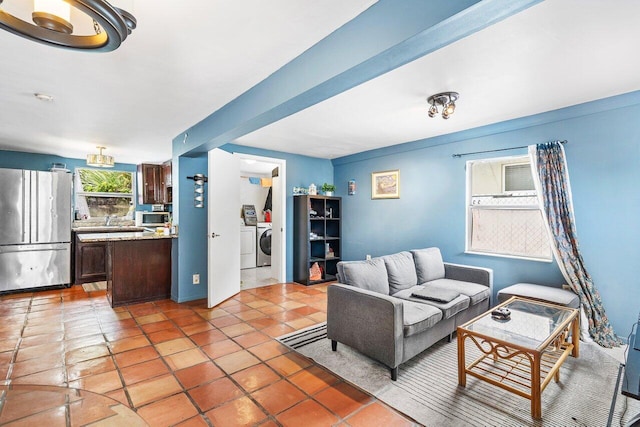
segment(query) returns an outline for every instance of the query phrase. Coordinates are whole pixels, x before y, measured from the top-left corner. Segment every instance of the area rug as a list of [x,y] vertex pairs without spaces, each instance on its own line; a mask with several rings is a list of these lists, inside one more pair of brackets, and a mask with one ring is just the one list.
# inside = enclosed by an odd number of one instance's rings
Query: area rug
[[82,286],[85,292],[90,292],[107,290],[106,289],[107,284],[106,281],[98,281],[100,282],[95,282],[82,284]]
[[[398,381],[392,382],[387,367],[360,354],[345,345],[339,344],[337,352],[332,352],[330,342],[326,337],[326,324],[320,324],[279,338],[281,342],[364,390],[425,426],[588,426],[599,427],[606,426],[617,377],[619,362],[596,348],[595,344],[581,343],[579,358],[569,357],[561,367],[560,383],[551,382],[542,393],[542,420],[533,420],[530,415],[530,401],[467,375],[467,387],[459,387],[457,383],[457,345],[454,339],[450,344],[443,340],[399,367]],[[640,412],[640,402],[618,394],[612,425],[619,426]],[[474,345],[468,344],[467,351]]]

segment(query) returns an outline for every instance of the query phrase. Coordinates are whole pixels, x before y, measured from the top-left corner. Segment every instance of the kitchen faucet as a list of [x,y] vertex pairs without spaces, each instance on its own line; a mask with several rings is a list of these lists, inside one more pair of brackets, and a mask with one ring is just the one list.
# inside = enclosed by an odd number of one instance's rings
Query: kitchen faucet
[[105,218],[105,226],[109,226],[112,218],[114,217],[107,215]]

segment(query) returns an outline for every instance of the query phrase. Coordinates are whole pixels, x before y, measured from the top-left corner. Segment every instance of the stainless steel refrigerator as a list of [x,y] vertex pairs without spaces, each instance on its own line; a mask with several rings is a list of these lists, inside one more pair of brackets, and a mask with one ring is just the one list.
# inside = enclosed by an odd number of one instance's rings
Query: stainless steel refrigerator
[[71,174],[62,172],[35,171],[12,169],[0,169],[0,292],[22,289],[70,284],[71,219]]

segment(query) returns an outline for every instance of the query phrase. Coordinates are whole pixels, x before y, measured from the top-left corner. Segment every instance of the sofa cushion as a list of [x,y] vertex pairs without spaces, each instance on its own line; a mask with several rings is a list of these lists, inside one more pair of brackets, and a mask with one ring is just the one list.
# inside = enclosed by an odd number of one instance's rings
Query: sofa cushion
[[459,296],[447,303],[441,303],[417,298],[412,296],[413,292],[424,288],[424,285],[418,285],[408,289],[402,290],[393,295],[393,296],[401,299],[429,305],[437,308],[441,310],[443,315],[443,319],[447,319],[454,316],[459,312],[464,310],[470,306],[470,298],[464,294],[460,294]]
[[411,253],[414,259],[418,282],[420,284],[445,277],[445,269],[443,260],[439,248],[425,248],[427,249],[412,250]]
[[384,261],[378,257],[373,259],[364,261],[342,261],[337,264],[338,273],[342,283],[363,289],[369,290],[387,295],[389,295],[389,285],[387,273]]
[[425,331],[433,326],[442,319],[442,311],[435,307],[425,304],[417,303],[409,301],[403,301],[403,311],[404,315],[403,322],[403,335],[406,337]]
[[580,300],[578,295],[571,291],[553,287],[527,283],[518,283],[502,289],[498,293],[498,301],[502,303],[513,296],[518,296],[557,304],[573,308],[580,308]]
[[390,294],[392,295],[401,290],[410,288],[414,286],[418,283],[414,261],[412,253],[405,251],[394,254],[380,257],[384,262],[387,271],[390,290]]
[[432,286],[425,286],[420,290],[414,290],[411,295],[416,298],[434,301],[443,303],[451,301],[459,296],[461,292],[440,287]]
[[455,280],[447,279],[437,279],[439,280],[434,280],[424,285],[431,287],[451,290],[467,296],[470,298],[470,305],[474,305],[489,298],[490,296],[490,288],[486,286],[475,283]]

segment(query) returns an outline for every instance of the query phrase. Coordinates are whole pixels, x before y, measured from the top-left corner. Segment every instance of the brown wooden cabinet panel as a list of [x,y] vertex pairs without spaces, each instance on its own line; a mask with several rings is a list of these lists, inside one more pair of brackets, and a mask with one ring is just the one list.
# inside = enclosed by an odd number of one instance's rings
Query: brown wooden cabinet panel
[[162,164],[162,168],[163,180],[164,191],[163,195],[165,204],[172,204],[172,163],[173,162],[169,161]]
[[172,239],[151,239],[147,240],[108,241],[107,256],[107,297],[113,307],[126,304],[147,301],[169,298],[171,293],[171,255]]
[[[80,242],[77,236],[80,234],[94,233],[98,232],[102,233],[117,232],[124,231],[120,229],[110,230],[106,229],[83,231],[72,230],[72,258],[71,260],[72,284],[80,284],[106,280],[106,260],[107,242]],[[131,228],[127,231],[143,231],[143,228]]]
[[171,162],[167,162],[161,165],[153,164],[141,164],[137,166],[138,184],[138,204],[168,204],[172,203],[172,181]]
[[106,262],[105,264],[107,246],[105,242],[93,242],[89,243],[78,243],[75,254],[76,278],[75,283],[77,284],[100,281],[106,280]]

